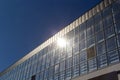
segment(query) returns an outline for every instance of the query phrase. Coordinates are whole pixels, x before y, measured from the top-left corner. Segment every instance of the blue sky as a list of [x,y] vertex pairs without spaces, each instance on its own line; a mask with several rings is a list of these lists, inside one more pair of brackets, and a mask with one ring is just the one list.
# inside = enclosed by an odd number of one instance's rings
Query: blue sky
[[90,9],[95,5],[101,1],[102,0],[0,0],[0,72],[2,71],[11,65],[38,46],[43,42],[59,31],[72,22],[80,16],[86,11]]

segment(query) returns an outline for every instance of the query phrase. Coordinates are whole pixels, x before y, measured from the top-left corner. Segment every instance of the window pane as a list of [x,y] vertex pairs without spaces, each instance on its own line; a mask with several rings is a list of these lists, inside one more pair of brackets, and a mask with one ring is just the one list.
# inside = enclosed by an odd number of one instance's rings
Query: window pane
[[93,58],[88,61],[89,72],[93,71],[97,69],[97,65],[96,58]]
[[89,59],[95,57],[96,55],[95,47],[93,46],[87,49],[87,58]]
[[67,55],[66,53],[67,57],[68,58],[72,56],[72,47],[69,45],[68,44],[66,51]]
[[117,39],[118,43],[118,47],[120,47],[120,35],[119,33],[117,38],[119,39]]
[[80,62],[88,60],[87,59],[87,54],[86,50],[82,51],[80,53]]
[[86,31],[84,30],[85,31],[81,31],[80,34],[80,41],[86,39]]
[[103,19],[103,22],[105,28],[106,28],[113,24],[113,19],[111,15],[108,16]]
[[103,17],[105,17],[112,14],[112,7],[110,6],[106,8],[103,10]]
[[83,61],[85,62],[80,62],[80,74],[86,74],[87,72],[87,61]]
[[75,35],[79,35],[79,26],[75,28]]
[[105,38],[109,38],[115,35],[114,26],[110,27],[106,29],[105,30]]
[[44,73],[44,80],[47,80],[48,78],[48,70],[45,70]]
[[111,38],[106,40],[107,50],[108,51],[115,49],[117,47],[116,44],[116,38],[114,37]]
[[88,27],[87,30],[87,36],[89,39],[91,35],[92,36],[94,33],[94,27],[92,26],[90,27]]
[[120,22],[119,22],[115,24],[115,29],[117,33],[120,33]]
[[73,65],[75,65],[79,64],[79,55],[75,55],[74,57],[73,55]]
[[101,12],[97,13],[94,17],[95,24],[100,22],[102,19],[101,13],[99,13]]
[[104,34],[102,30],[101,32],[97,33],[96,36],[96,41],[99,42],[103,41],[104,39]]
[[59,74],[55,74],[54,76],[54,80],[59,80]]
[[72,65],[72,56],[70,59],[69,57],[66,61],[66,68],[70,68]]
[[51,76],[51,78],[54,73],[54,68],[52,67],[49,68],[49,74],[48,72],[49,76]]
[[99,55],[97,59],[98,61],[98,67],[101,68],[105,66],[107,66],[107,59],[106,54],[101,54],[103,55]]
[[95,43],[95,37],[94,36],[88,39],[87,40],[87,47],[93,46]]
[[55,73],[58,73],[59,71],[59,64],[55,65]]
[[86,30],[86,23],[85,22],[81,24],[79,30],[80,28],[80,32]]
[[73,49],[73,54],[75,54],[79,53],[79,43],[75,43],[77,44],[74,44]]
[[87,28],[92,26],[94,24],[93,17],[87,20]]
[[116,12],[118,13],[114,13],[115,24],[116,23],[120,21],[120,12]]
[[116,1],[113,5],[113,12],[115,13],[120,12],[120,5],[119,1]]
[[86,47],[86,40],[82,40],[81,42],[80,40],[80,51],[84,50]]
[[60,71],[66,70],[65,69],[65,61],[64,61],[60,63]]
[[73,77],[79,76],[79,65],[75,65],[74,67],[73,65]]
[[66,70],[66,79],[64,80],[68,80],[71,79],[71,68],[67,69]]
[[61,72],[60,71],[60,76],[59,80],[65,80],[65,71]]
[[108,52],[108,61],[110,64],[113,63],[119,62],[119,58],[118,51],[110,51],[112,52]]
[[96,45],[97,55],[104,54],[106,51],[105,47],[105,43],[103,42],[101,43],[100,43]]
[[98,32],[102,30],[103,29],[103,25],[102,20],[101,21],[95,24],[95,32]]

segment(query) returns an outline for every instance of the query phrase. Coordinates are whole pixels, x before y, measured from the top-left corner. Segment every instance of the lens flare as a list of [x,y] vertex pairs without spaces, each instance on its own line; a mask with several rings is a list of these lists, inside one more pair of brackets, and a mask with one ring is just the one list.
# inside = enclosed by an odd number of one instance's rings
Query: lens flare
[[65,39],[63,38],[58,38],[57,41],[58,46],[61,47],[65,47],[67,43]]

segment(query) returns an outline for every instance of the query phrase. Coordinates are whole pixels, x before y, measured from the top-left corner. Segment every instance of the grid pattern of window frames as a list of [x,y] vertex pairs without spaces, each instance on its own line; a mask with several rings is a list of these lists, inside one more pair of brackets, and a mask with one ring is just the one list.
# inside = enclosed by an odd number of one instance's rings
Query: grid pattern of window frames
[[65,35],[63,37],[67,39],[67,42],[70,43],[65,46],[67,47],[59,48],[56,43],[57,42],[54,42],[43,49],[39,52],[22,63],[14,68],[14,69],[8,72],[0,78],[0,80],[47,80],[69,80],[74,77],[82,75],[87,74],[90,72],[103,68],[107,66],[115,64],[120,62],[120,3],[116,1],[116,2],[109,6],[104,9],[96,14],[92,17],[81,24],[74,29],[69,32]]

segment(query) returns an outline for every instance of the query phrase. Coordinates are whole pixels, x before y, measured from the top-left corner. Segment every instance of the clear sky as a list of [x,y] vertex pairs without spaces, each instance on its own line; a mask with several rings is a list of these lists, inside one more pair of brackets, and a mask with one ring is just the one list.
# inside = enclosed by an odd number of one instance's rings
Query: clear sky
[[59,31],[72,22],[83,14],[83,13],[91,8],[101,1],[102,0],[0,0],[0,72],[2,71],[14,63],[28,53],[38,46],[43,42]]

